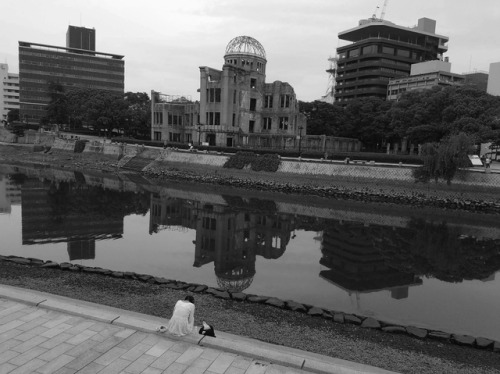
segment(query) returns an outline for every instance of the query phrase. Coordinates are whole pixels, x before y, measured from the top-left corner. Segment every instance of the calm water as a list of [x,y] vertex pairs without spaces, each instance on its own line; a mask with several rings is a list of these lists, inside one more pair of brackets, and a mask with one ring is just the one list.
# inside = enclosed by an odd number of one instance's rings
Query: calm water
[[498,216],[364,204],[317,199],[305,205],[295,198],[278,195],[259,195],[247,191],[225,190],[204,186],[175,184],[159,186],[137,177],[100,176],[46,169],[15,169],[0,165],[0,254],[30,257],[147,274],[301,302],[402,324],[500,339],[500,324],[496,322],[500,312],[500,233]]

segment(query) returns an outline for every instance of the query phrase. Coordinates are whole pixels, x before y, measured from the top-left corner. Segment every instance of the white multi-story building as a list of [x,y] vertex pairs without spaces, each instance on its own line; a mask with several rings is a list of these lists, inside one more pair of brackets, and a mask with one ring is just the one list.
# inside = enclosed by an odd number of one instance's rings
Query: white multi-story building
[[8,64],[0,63],[0,90],[1,94],[0,101],[0,122],[7,119],[7,115],[10,110],[15,109],[19,109],[19,74],[8,73]]
[[495,62],[497,63],[492,63],[490,64],[488,80],[487,89],[487,93],[492,94],[490,95],[500,96],[500,62]]

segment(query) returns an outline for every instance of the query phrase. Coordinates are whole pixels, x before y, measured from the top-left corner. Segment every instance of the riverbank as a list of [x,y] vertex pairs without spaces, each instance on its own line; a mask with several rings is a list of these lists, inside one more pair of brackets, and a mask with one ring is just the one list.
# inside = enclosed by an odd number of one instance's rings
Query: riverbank
[[[264,341],[379,367],[404,373],[500,373],[500,364],[499,353],[475,349],[428,339],[419,339],[401,334],[387,333],[347,323],[339,323],[300,312],[278,308],[266,304],[241,302],[231,299],[218,298],[206,293],[194,293],[196,305],[195,323],[200,324],[203,319],[214,325],[216,330],[223,331]],[[160,284],[154,284],[136,279],[118,278],[92,273],[24,265],[8,261],[0,261],[0,283],[94,302],[98,299],[101,304],[166,318],[171,316],[173,306],[177,300],[184,297],[187,291],[173,289]]]
[[[349,324],[343,324],[297,312],[289,311],[258,303],[253,304],[221,299],[205,294],[197,294],[197,318],[209,320],[216,325],[216,329],[302,349],[403,372],[420,373],[498,373],[499,353],[474,349],[431,340],[421,340],[407,336],[372,330]],[[170,317],[172,304],[186,292],[130,279],[119,279],[81,272],[77,273],[52,269],[28,268],[22,265],[6,262],[0,268],[0,282],[92,301],[99,300],[104,304],[165,317]],[[49,161],[56,167],[72,170],[92,170],[116,173],[116,160],[95,155],[90,156],[70,153],[34,154],[28,149],[21,150],[20,154],[12,150],[0,153],[14,163],[45,167]],[[196,170],[180,169],[181,164],[170,170],[170,177],[176,173],[180,175],[196,175]],[[234,171],[225,169],[219,173],[228,173],[226,177],[244,178],[245,171]],[[301,180],[289,178],[288,185],[296,186]],[[272,181],[272,175],[263,174],[262,180]],[[210,175],[205,168],[202,175]],[[241,187],[253,188],[249,185]]]

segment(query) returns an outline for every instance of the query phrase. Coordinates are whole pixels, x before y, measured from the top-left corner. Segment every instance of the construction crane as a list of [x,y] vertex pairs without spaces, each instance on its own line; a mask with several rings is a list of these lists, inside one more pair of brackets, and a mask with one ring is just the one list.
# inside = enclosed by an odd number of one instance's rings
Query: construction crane
[[376,6],[375,10],[371,18],[374,20],[380,21],[384,20],[386,8],[387,6],[388,0],[385,0],[383,5],[380,18],[377,18],[377,14],[379,7],[380,6]]
[[380,18],[380,20],[384,20],[386,8],[387,6],[388,0],[385,0],[383,6]]

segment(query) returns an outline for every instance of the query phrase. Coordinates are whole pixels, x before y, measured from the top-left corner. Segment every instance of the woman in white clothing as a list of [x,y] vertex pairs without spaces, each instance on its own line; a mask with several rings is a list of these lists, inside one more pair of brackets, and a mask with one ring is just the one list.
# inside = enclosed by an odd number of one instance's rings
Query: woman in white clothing
[[189,334],[193,331],[194,327],[194,315],[195,309],[194,300],[193,296],[189,295],[183,300],[178,300],[174,308],[173,314],[165,330],[172,334],[177,336],[181,336]]

